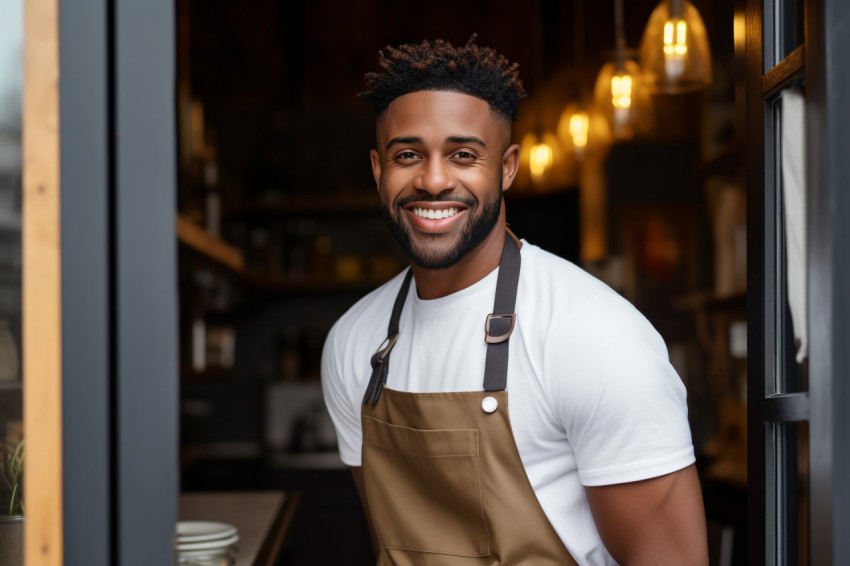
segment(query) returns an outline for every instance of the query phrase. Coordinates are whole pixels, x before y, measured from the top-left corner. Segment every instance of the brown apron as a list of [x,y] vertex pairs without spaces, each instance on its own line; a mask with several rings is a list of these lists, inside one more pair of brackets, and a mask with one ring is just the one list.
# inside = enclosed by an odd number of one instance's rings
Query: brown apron
[[509,337],[515,323],[515,303],[521,257],[515,239],[506,237],[498,275],[494,312],[485,321],[485,340],[488,344],[483,392],[409,393],[386,388],[390,352],[397,338],[400,314],[409,290],[412,273],[408,273],[394,304],[386,343],[372,358],[373,373],[364,400],[362,412],[363,448],[362,462],[367,500],[380,547],[377,566],[484,566],[529,564],[571,566],[576,564],[545,515],[524,470],[510,424],[506,386]]

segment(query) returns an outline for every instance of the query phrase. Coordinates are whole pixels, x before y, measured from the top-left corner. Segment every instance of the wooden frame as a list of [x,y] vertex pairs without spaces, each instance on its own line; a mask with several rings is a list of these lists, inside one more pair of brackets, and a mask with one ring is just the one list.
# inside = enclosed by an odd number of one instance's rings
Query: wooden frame
[[26,373],[23,391],[24,423],[27,459],[24,484],[27,518],[25,524],[25,554],[27,566],[60,566],[63,562],[62,483],[62,401],[61,281],[59,82],[59,49],[58,4],[57,0],[25,0],[23,119],[23,289],[23,363]]

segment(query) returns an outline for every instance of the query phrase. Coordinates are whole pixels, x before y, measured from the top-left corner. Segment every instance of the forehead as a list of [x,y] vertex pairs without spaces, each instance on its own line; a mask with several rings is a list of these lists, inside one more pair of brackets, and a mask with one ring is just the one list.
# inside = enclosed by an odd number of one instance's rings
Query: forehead
[[495,145],[510,135],[510,126],[506,120],[497,115],[486,101],[477,97],[452,91],[424,90],[402,95],[394,100],[377,122],[378,143],[398,137],[418,137],[424,140],[463,136],[474,136],[480,138],[490,145],[491,140]]

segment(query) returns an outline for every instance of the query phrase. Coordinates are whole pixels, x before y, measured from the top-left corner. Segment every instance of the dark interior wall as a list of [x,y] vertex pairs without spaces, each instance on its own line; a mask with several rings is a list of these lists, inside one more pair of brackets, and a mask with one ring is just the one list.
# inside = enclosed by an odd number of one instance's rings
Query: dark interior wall
[[[416,3],[402,6],[385,0],[289,2],[264,0],[248,3],[220,1],[190,3],[185,76],[189,78],[192,96],[204,102],[208,137],[218,150],[223,190],[238,195],[274,191],[313,192],[361,191],[373,185],[366,155],[373,144],[371,109],[355,95],[364,90],[363,73],[377,70],[377,51],[386,45],[440,38],[460,44],[477,32],[480,44],[492,46],[520,65],[522,77],[531,98],[547,91],[562,105],[576,96],[574,3],[549,0],[524,4],[505,1],[473,1],[454,8]],[[582,79],[591,86],[597,71],[614,48],[613,2],[584,2],[584,21],[579,26],[586,63]],[[626,45],[635,49],[656,0],[635,0],[624,3]],[[714,26],[715,3],[696,2],[710,31]]]

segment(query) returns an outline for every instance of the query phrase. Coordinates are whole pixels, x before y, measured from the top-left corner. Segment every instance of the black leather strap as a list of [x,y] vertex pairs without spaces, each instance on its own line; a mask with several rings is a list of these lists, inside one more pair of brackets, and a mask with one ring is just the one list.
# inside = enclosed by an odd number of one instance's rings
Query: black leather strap
[[390,353],[398,337],[400,316],[407,296],[412,278],[412,270],[408,269],[402,284],[395,300],[389,323],[387,339],[378,351],[371,357],[371,364],[373,371],[362,403],[374,406],[379,399],[382,387],[387,380]]
[[[485,341],[487,341],[484,382],[483,386],[485,391],[500,391],[506,389],[509,345],[509,337],[513,330],[516,318],[515,307],[521,260],[518,242],[512,235],[508,234],[505,239],[500,264],[494,302],[494,312],[485,320]],[[362,403],[374,406],[380,397],[383,387],[387,382],[390,353],[398,337],[400,317],[409,289],[413,271],[409,269],[396,297],[389,323],[387,339],[378,351],[371,357],[372,374]]]
[[509,337],[515,325],[516,314],[515,307],[521,263],[521,257],[517,241],[511,235],[507,235],[501,257],[494,302],[494,311],[487,319],[485,323],[485,341],[489,337],[497,337],[499,341],[488,340],[483,387],[485,391],[500,391],[506,389],[508,364],[509,342]]

